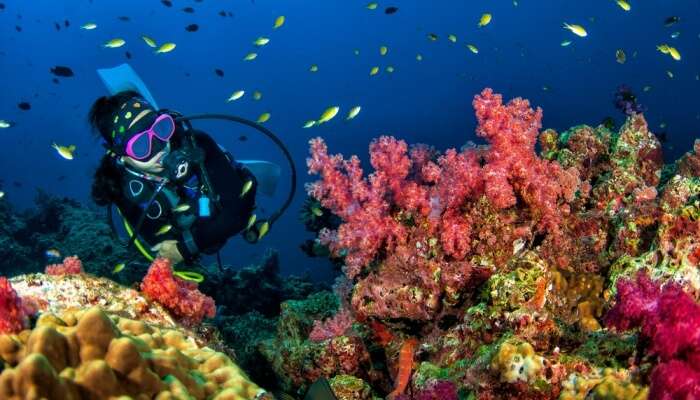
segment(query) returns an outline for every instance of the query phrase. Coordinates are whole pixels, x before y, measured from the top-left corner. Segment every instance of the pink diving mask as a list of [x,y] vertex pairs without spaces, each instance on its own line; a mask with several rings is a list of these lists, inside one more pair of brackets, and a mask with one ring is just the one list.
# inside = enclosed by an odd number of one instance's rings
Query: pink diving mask
[[149,129],[136,134],[127,141],[125,148],[126,155],[137,160],[143,160],[149,158],[153,147],[153,139],[154,137],[163,142],[167,142],[171,138],[175,131],[175,123],[172,117],[168,114],[162,114],[158,116]]

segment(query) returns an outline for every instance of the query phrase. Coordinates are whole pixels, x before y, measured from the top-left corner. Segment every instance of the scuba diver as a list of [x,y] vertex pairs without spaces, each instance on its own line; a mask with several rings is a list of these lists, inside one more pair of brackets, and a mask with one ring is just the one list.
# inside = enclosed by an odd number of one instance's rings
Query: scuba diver
[[[216,254],[221,269],[221,261],[217,254],[230,237],[242,232],[247,242],[254,243],[264,237],[271,225],[291,203],[296,186],[296,170],[288,151],[272,132],[252,121],[229,115],[208,114],[185,117],[174,111],[159,108],[147,88],[127,63],[114,68],[97,71],[112,95],[96,99],[89,113],[89,123],[102,140],[106,151],[94,175],[91,195],[96,204],[108,207],[108,217],[114,233],[116,232],[112,218],[112,205],[122,218],[129,239],[125,246],[134,245],[150,262],[157,256],[168,258],[175,264],[182,262],[189,264],[196,263],[202,254]],[[281,149],[290,164],[291,174],[291,190],[284,205],[268,218],[258,218],[254,212],[256,207],[256,195],[261,192],[271,196],[275,190],[280,172],[278,165],[263,161],[237,161],[208,134],[192,127],[191,121],[197,119],[223,119],[251,126],[272,139]]]

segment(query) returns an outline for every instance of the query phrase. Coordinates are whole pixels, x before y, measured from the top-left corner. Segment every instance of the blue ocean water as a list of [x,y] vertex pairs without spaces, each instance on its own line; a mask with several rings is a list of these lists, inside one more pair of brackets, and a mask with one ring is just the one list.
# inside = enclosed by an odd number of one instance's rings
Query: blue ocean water
[[[488,86],[508,98],[522,96],[544,110],[543,126],[562,130],[580,123],[595,125],[610,115],[620,124],[624,118],[612,102],[617,85],[629,85],[647,110],[645,115],[654,132],[667,131],[666,158],[669,162],[689,150],[700,131],[700,2],[688,0],[630,1],[631,11],[624,11],[613,1],[519,0],[449,1],[380,1],[376,10],[368,10],[366,0],[202,0],[172,0],[172,8],[158,1],[0,0],[0,119],[12,121],[15,126],[0,130],[0,177],[6,201],[20,208],[32,207],[37,188],[89,204],[91,177],[104,150],[90,133],[85,117],[94,100],[107,93],[94,70],[129,62],[142,77],[161,106],[189,114],[209,112],[234,114],[255,120],[263,111],[272,114],[266,125],[286,143],[297,164],[300,186],[294,203],[261,244],[249,245],[236,237],[221,254],[226,264],[245,265],[258,259],[268,247],[280,250],[283,273],[310,273],[320,278],[331,273],[326,261],[307,258],[297,246],[310,235],[296,217],[305,196],[307,141],[314,136],[324,136],[332,152],[360,155],[365,162],[370,139],[388,133],[412,142],[425,142],[444,150],[475,139],[472,96]],[[272,160],[284,168],[277,197],[259,200],[261,208],[270,212],[285,198],[289,171],[278,148],[251,129],[222,122],[197,123],[238,158]],[[302,125],[333,104],[341,107],[339,117],[321,126],[303,130]],[[171,53],[157,54],[140,39],[141,35],[178,45]],[[77,145],[74,160],[61,159],[50,144]],[[664,42],[679,49],[683,60],[677,61],[655,49]],[[69,66],[75,75],[52,82],[51,67]],[[589,36],[581,38],[562,28],[564,22],[585,26]],[[127,43],[118,49],[103,48],[103,42],[122,37]],[[345,122],[345,114],[355,105],[363,106],[357,118]],[[477,24],[483,12],[494,15],[490,24],[480,29]],[[243,98],[227,104],[226,99],[239,88],[247,91]],[[252,43],[259,35],[271,38],[267,45],[257,49]],[[622,48],[628,57],[624,65],[616,62],[615,51]],[[286,16],[283,27],[272,29],[276,16]],[[668,28],[663,21],[673,15],[681,20]],[[80,30],[87,21],[97,23],[97,30]],[[251,50],[259,53],[255,61],[242,61]],[[470,53],[465,44],[475,44],[480,53]],[[28,101],[32,109],[23,111],[17,105]],[[389,5],[399,8],[395,14],[383,12]],[[368,72],[375,65],[382,71],[372,77]],[[257,89],[263,98],[256,102],[251,95]],[[198,24],[197,32],[186,31],[185,26]],[[388,53],[381,57],[379,47],[387,45]],[[319,72],[309,72],[310,65],[318,64]],[[559,44],[566,39],[573,41],[567,48]],[[456,44],[447,39],[450,33],[457,36]],[[233,16],[220,17],[219,11],[231,12]],[[437,41],[427,39],[429,32],[437,35]]]

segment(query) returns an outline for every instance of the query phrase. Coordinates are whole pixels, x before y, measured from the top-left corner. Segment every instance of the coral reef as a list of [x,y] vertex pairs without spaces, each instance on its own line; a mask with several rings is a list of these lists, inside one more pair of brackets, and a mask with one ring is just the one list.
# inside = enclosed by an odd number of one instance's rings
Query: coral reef
[[[410,145],[392,137],[380,137],[369,145],[371,173],[365,175],[359,158],[332,155],[320,137],[310,141],[309,173],[320,178],[306,187],[310,198],[303,216],[312,228],[320,229],[314,245],[327,248],[333,262],[340,260],[346,280],[338,291],[339,316],[296,307],[293,314],[284,309],[275,338],[263,347],[286,391],[301,393],[318,376],[352,375],[370,386],[373,397],[429,398],[437,382],[443,398],[506,399],[662,398],[666,395],[691,396],[699,381],[690,364],[695,346],[691,326],[676,319],[680,309],[665,311],[667,320],[660,321],[654,305],[641,314],[630,305],[658,304],[631,299],[628,280],[643,270],[660,287],[671,292],[637,290],[639,299],[675,299],[686,312],[694,311],[700,298],[700,242],[700,142],[676,164],[664,166],[661,145],[637,109],[615,133],[608,126],[577,126],[560,133],[550,129],[540,132],[541,111],[519,97],[505,104],[500,96],[487,89],[473,99],[478,125],[475,132],[489,144],[439,152],[425,145]],[[337,339],[357,340],[351,365],[363,365],[361,372],[339,371],[337,358],[318,357]],[[684,339],[664,338],[661,346],[644,328],[650,326],[666,335],[677,331]],[[612,306],[611,320],[626,321],[612,331],[602,322]],[[330,218],[330,212],[340,223],[326,226],[311,216]],[[313,320],[317,322],[318,343],[308,340]],[[269,356],[272,347],[282,349],[278,358]],[[642,334],[622,331],[641,325]],[[670,378],[679,382],[671,393]]]
[[12,400],[41,398],[54,399],[103,399],[127,396],[139,398],[251,399],[262,392],[227,356],[206,347],[201,347],[177,330],[156,327],[143,322],[105,314],[98,306],[85,310],[65,313],[59,316],[47,313],[42,315],[34,328],[15,335],[0,335],[0,357],[4,363],[4,369],[0,375],[0,398]]
[[62,275],[79,274],[84,272],[81,260],[76,256],[72,256],[64,258],[63,263],[57,264],[53,264],[46,266],[45,271],[46,275]]
[[10,283],[5,277],[0,277],[0,333],[12,333],[20,331],[28,324],[28,314],[26,306],[20,297]]
[[165,258],[156,258],[151,265],[140,286],[143,293],[146,297],[161,304],[188,325],[193,326],[199,324],[204,317],[213,318],[216,313],[214,300],[198,291],[196,283],[187,281],[173,275],[173,271],[170,260]]
[[236,269],[232,268],[225,268],[221,270],[210,268],[205,273],[206,278],[200,285],[201,290],[213,297],[218,307],[222,307],[225,314],[230,315],[241,315],[253,311],[260,313],[267,317],[277,317],[280,313],[280,304],[287,300],[300,300],[319,289],[306,277],[280,276],[279,255],[274,251],[268,251],[264,256],[259,264]]
[[119,274],[112,276],[111,271],[118,263],[139,257],[137,250],[124,248],[112,235],[103,210],[97,211],[89,208],[72,199],[53,197],[42,191],[38,191],[34,207],[18,213],[7,201],[0,202],[0,220],[4,229],[0,233],[0,269],[5,276],[10,276],[43,271],[46,264],[44,254],[47,249],[54,248],[66,255],[79,255],[85,271],[96,275],[108,276],[124,285],[139,281],[144,274],[148,265],[131,265]]
[[619,330],[627,330],[640,327],[640,334],[645,341],[650,353],[658,357],[658,363],[651,372],[650,398],[654,399],[677,398],[700,398],[700,367],[697,362],[700,358],[700,305],[676,284],[672,282],[663,286],[653,281],[643,272],[639,272],[634,282],[626,279],[618,281],[617,301],[606,317],[608,324]]

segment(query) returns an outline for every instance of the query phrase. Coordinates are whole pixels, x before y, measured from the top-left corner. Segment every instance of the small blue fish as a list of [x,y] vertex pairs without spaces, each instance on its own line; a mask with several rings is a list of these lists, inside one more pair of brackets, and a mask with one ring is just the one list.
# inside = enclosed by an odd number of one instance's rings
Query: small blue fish
[[54,248],[50,248],[45,251],[45,254],[47,258],[59,258],[61,257],[61,253],[56,249]]

